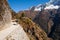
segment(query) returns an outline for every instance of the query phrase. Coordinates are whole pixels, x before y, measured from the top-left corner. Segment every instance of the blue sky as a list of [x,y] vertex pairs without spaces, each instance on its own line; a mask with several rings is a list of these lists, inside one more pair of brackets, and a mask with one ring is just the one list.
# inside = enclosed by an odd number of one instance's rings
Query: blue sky
[[33,6],[37,6],[39,4],[43,4],[49,1],[50,0],[8,0],[8,2],[11,8],[16,12],[24,10],[29,8]]

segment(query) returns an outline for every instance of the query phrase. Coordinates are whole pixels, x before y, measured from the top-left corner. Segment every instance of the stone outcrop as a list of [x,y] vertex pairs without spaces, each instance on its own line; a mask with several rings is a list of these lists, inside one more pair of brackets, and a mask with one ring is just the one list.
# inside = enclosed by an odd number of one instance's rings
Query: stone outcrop
[[11,15],[10,8],[7,2],[7,0],[0,0],[0,27],[2,29],[1,27],[3,27],[7,24],[11,22]]

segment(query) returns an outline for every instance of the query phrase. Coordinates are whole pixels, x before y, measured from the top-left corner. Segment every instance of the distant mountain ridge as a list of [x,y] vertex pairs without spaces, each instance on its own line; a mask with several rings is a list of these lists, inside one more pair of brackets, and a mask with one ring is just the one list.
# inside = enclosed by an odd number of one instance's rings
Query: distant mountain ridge
[[[52,9],[58,9],[60,6],[60,2],[59,4],[60,0],[50,0],[50,1],[44,4],[39,4],[37,7],[36,5],[34,11],[40,11],[45,9],[49,9],[49,8]],[[52,6],[52,7],[49,6],[53,5]],[[48,8],[46,8],[47,6]],[[55,7],[56,8],[54,8],[54,7]]]

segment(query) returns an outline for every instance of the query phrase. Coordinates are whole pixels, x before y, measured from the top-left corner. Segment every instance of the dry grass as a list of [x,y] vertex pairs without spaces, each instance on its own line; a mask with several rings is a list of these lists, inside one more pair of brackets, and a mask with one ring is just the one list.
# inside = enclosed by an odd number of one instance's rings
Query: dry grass
[[33,22],[28,18],[26,17],[22,17],[24,18],[18,19],[18,23],[22,26],[24,30],[27,34],[29,36],[30,40],[48,40],[48,38],[46,34],[38,25]]

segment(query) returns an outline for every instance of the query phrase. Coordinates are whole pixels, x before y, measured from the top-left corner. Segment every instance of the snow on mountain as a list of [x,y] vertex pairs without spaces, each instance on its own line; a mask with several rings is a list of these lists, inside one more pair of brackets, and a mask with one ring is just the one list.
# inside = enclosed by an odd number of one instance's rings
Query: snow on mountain
[[46,8],[45,6],[44,10],[47,9],[58,9],[60,6],[60,5],[57,5],[60,4],[59,1],[60,3],[60,0],[51,0],[47,3],[46,4]]
[[60,0],[50,0],[50,1],[44,4],[39,4],[39,5],[35,7],[34,11],[39,11],[49,9],[58,9],[60,6]]
[[41,11],[43,8],[44,10],[45,4],[41,5],[43,4],[39,4],[39,5],[35,7],[35,11]]
[[35,11],[41,11],[41,7],[39,8],[35,8],[34,12]]
[[48,6],[47,5],[44,9],[44,10],[49,9],[58,9],[60,7],[56,5],[57,6],[51,5]]

